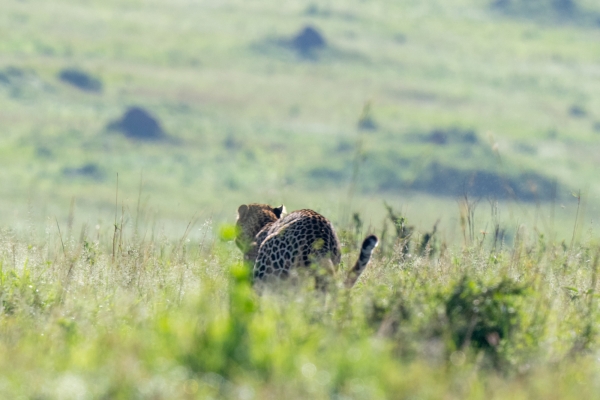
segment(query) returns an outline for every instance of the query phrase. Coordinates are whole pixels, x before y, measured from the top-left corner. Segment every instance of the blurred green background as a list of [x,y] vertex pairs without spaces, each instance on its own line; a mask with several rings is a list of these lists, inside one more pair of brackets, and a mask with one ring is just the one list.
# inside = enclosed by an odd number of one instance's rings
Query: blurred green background
[[[583,192],[580,235],[594,229],[600,203],[600,183],[597,172],[600,156],[600,8],[593,0],[459,0],[274,2],[266,1],[127,0],[81,1],[1,0],[0,23],[0,227],[31,230],[38,222],[71,219],[110,228],[114,216],[118,173],[117,208],[132,216],[143,212],[146,219],[179,236],[192,218],[233,222],[237,205],[250,202],[285,203],[288,209],[315,208],[342,225],[357,211],[368,225],[379,226],[385,212],[384,200],[401,211],[423,231],[441,217],[440,231],[450,242],[459,229],[458,200],[466,193],[480,204],[478,212],[489,221],[490,205],[498,200],[501,217],[515,225],[526,222],[538,230],[555,230],[567,238],[571,234],[579,203],[572,193]],[[138,107],[138,118],[124,118],[130,107]]]

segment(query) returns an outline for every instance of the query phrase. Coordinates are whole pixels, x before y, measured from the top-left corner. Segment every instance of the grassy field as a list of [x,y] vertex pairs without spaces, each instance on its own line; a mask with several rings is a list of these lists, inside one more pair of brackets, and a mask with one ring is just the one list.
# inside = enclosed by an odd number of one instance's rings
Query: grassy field
[[[275,2],[160,0],[0,0],[0,398],[337,398],[593,398],[598,391],[597,286],[600,137],[600,7],[592,0],[456,0]],[[356,256],[356,244],[365,233],[375,233],[384,239],[368,272],[352,292],[337,290],[322,297],[308,285],[257,297],[250,288],[228,228],[240,203],[286,204],[287,209],[312,208],[332,219],[343,241],[345,266]],[[113,127],[132,106],[143,108],[159,122],[163,135],[160,140],[133,139]],[[294,46],[294,37],[307,25],[321,33],[326,45],[304,52]],[[89,86],[70,84],[63,74],[72,70],[85,75]],[[404,216],[411,249],[403,250],[406,239],[392,220]],[[420,248],[436,226],[433,242]]]
[[[60,235],[51,230],[39,239],[24,239],[6,231],[0,234],[0,394],[1,398],[64,399],[169,399],[216,398],[248,399],[309,398],[488,399],[523,398],[565,399],[595,398],[598,391],[598,246],[597,241],[574,247],[555,245],[546,238],[522,236],[509,248],[491,235],[462,249],[449,249],[436,238],[423,248],[423,239],[401,239],[388,221],[389,231],[367,271],[353,290],[333,289],[326,295],[315,292],[310,282],[257,295],[250,285],[248,270],[239,263],[238,251],[230,240],[230,228],[223,227],[216,239],[209,234],[211,224],[203,224],[204,237],[195,242],[184,236],[175,242],[156,231],[141,235],[117,222],[117,231],[103,232],[91,229],[69,235],[65,226]],[[343,266],[348,266],[356,256],[355,243],[358,236],[351,231],[340,231],[344,244]]]

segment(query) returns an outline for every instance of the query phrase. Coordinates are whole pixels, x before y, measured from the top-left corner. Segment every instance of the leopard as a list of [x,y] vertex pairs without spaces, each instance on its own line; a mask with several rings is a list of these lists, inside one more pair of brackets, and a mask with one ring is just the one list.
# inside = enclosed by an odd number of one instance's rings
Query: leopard
[[[314,272],[315,284],[318,289],[325,290],[335,276],[341,260],[341,246],[332,223],[324,216],[310,209],[303,209],[287,213],[285,206],[273,207],[266,204],[251,203],[238,206],[236,226],[237,233],[235,243],[242,253],[244,261],[252,270],[252,281],[255,286],[269,282],[286,280],[289,276],[301,269]],[[378,238],[374,235],[368,235],[363,241],[358,258],[344,279],[344,287],[352,288],[366,268],[378,243]]]

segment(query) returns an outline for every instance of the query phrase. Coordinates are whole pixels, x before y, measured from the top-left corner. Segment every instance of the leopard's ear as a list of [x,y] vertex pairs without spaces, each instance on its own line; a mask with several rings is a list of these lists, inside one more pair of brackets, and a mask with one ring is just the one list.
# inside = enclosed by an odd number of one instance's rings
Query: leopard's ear
[[275,208],[273,208],[273,211],[277,217],[279,219],[286,215],[287,213],[287,211],[284,205],[283,204],[279,207]]
[[248,207],[247,205],[240,205],[238,209],[238,219],[244,218],[242,217],[247,213],[249,208]]

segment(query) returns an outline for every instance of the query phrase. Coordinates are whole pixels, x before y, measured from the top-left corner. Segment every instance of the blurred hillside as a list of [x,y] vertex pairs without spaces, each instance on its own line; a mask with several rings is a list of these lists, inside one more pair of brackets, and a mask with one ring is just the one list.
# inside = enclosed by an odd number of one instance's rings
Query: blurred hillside
[[0,17],[0,215],[2,228],[27,215],[31,218],[67,217],[72,199],[84,219],[108,221],[114,215],[117,178],[119,174],[118,206],[135,215],[135,208],[184,225],[196,214],[201,218],[232,219],[237,205],[246,202],[286,202],[289,208],[316,207],[338,220],[352,210],[383,212],[382,200],[404,206],[428,225],[441,216],[457,215],[456,198],[468,193],[471,198],[499,200],[528,215],[538,206],[558,209],[568,221],[576,212],[577,202],[570,192],[584,190],[589,220],[595,218],[600,192],[597,170],[600,160],[600,6],[585,0],[426,0],[399,2],[332,1],[280,4],[264,1],[129,0],[29,1],[4,0]]

